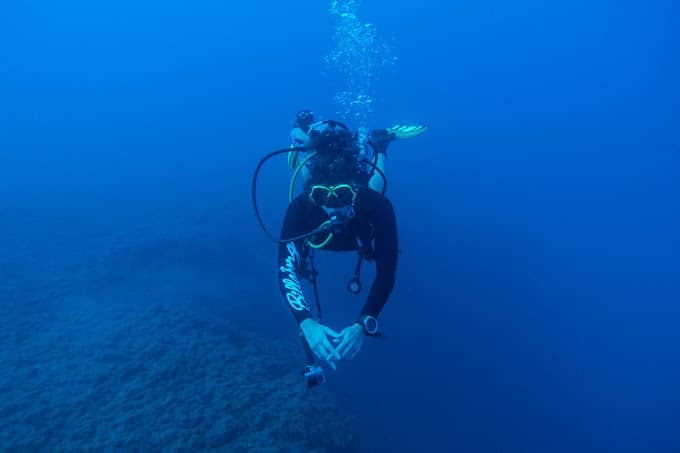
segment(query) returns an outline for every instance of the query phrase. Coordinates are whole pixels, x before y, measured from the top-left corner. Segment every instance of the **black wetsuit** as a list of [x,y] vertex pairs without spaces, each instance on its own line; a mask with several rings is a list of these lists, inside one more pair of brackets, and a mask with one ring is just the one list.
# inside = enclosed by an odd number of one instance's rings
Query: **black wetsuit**
[[[355,210],[356,216],[345,225],[342,233],[335,235],[324,250],[340,251],[363,250],[364,256],[376,262],[376,277],[371,287],[366,301],[359,315],[369,315],[377,317],[385,304],[394,286],[398,253],[398,239],[395,214],[391,202],[384,196],[373,190],[366,188],[360,190],[356,199]],[[279,284],[282,295],[298,324],[312,316],[311,305],[303,294],[301,282],[302,258],[307,256],[310,250],[305,238],[294,242],[282,243],[279,248]],[[324,209],[314,204],[307,195],[303,194],[294,199],[287,209],[280,238],[293,238],[314,230],[329,218]]]

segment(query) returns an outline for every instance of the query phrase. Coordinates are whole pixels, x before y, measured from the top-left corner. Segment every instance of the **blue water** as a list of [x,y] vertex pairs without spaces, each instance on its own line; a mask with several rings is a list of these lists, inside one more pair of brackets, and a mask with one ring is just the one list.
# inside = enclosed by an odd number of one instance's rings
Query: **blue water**
[[[680,452],[680,309],[678,169],[680,165],[680,38],[680,10],[676,2],[468,2],[363,1],[361,12],[390,44],[398,60],[377,78],[371,126],[382,127],[400,121],[426,123],[428,134],[390,148],[389,194],[398,214],[401,249],[397,286],[380,319],[388,339],[368,343],[357,359],[331,374],[321,399],[305,401],[306,426],[330,422],[312,411],[316,407],[351,418],[352,441],[341,448],[356,451],[560,452]],[[215,383],[249,367],[213,367],[220,340],[195,340],[203,321],[170,331],[192,338],[197,349],[187,352],[175,335],[163,355],[129,353],[167,326],[192,316],[231,328],[259,341],[252,351],[278,351],[279,342],[296,343],[294,324],[277,291],[275,247],[261,234],[253,218],[249,195],[251,174],[261,154],[288,145],[288,130],[296,111],[306,107],[333,117],[337,78],[322,73],[333,30],[327,2],[119,1],[64,1],[4,2],[0,8],[0,300],[4,320],[0,342],[5,404],[0,412],[0,450],[175,449],[267,450],[255,437],[229,444],[230,399],[220,384],[206,394],[205,373]],[[120,386],[152,382],[120,371],[118,386],[98,378],[96,366],[124,369],[137,360],[177,362],[189,356],[195,361],[181,388],[205,399],[178,398],[206,411],[206,419],[187,424],[181,404],[164,426],[170,436],[145,445],[128,430],[109,424],[95,408]],[[360,303],[343,292],[354,257],[322,256],[322,295],[328,323],[339,328],[354,318]],[[276,229],[286,205],[284,158],[264,171],[259,191],[266,221]],[[48,403],[30,397],[67,381],[98,396],[68,412],[68,422],[46,432],[34,427],[51,423],[76,398],[65,390]],[[297,412],[294,404],[281,414],[264,403],[262,427]],[[302,359],[295,348],[276,368],[296,370]],[[142,434],[156,422],[143,414],[131,422]],[[252,388],[269,385],[268,373],[253,373]],[[123,402],[113,408],[123,421],[135,410]],[[76,365],[81,354],[101,359],[92,366]],[[190,426],[194,437],[172,437],[172,432]],[[279,437],[281,449],[305,448]],[[127,342],[116,350],[122,324]],[[267,365],[281,354],[272,352],[260,361]],[[333,432],[333,425],[306,429]]]

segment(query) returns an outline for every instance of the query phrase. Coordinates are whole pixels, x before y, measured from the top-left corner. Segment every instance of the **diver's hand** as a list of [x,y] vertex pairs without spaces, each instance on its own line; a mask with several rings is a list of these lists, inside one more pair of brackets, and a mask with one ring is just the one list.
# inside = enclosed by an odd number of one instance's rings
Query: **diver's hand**
[[334,341],[339,344],[337,347],[337,351],[343,359],[352,359],[361,349],[364,343],[365,337],[366,335],[362,326],[358,323],[354,323],[340,332],[339,337]]
[[321,360],[326,362],[331,368],[335,370],[336,366],[335,362],[341,360],[341,356],[329,340],[329,336],[335,341],[340,335],[332,329],[308,317],[301,323],[300,327],[314,355]]

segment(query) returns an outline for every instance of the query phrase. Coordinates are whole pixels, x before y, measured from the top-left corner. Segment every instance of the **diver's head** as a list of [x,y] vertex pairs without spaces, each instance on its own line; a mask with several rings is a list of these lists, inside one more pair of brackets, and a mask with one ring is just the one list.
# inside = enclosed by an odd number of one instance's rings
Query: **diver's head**
[[335,155],[355,151],[356,147],[356,138],[346,125],[338,121],[332,120],[325,120],[310,125],[307,135],[309,136],[309,146],[320,154]]
[[326,120],[312,123],[304,133],[299,127],[295,127],[291,133],[294,145],[303,147],[311,153],[305,161],[306,169],[309,177],[306,183],[306,190],[316,184],[320,185],[333,186],[341,184],[349,184],[359,186],[364,184],[365,175],[360,164],[359,153],[360,149],[357,143],[357,136],[350,131],[348,127],[339,121],[331,120]]

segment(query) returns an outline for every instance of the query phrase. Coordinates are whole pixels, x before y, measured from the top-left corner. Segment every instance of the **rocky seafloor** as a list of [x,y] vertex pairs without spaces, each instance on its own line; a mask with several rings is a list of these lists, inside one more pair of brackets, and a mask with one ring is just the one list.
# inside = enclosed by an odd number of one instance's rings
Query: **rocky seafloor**
[[[275,341],[246,330],[227,316],[211,317],[192,306],[193,294],[206,298],[206,288],[218,288],[216,281],[236,278],[215,259],[202,259],[206,256],[220,257],[221,245],[196,245],[173,239],[117,248],[104,256],[88,253],[88,258],[50,266],[33,266],[32,261],[4,257],[0,271],[0,450],[5,451],[329,451],[351,450],[353,438],[351,419],[334,405],[332,395],[322,388],[306,391],[300,377],[300,347],[291,337]],[[242,299],[249,290],[241,284],[228,289]],[[214,296],[228,301],[230,292]]]

